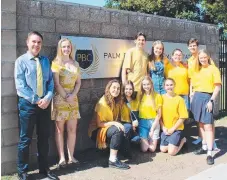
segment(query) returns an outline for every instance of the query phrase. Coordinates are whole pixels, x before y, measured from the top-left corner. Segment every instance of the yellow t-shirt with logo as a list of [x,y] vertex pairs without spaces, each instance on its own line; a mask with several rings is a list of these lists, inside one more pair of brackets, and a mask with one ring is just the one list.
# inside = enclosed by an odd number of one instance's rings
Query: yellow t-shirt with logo
[[189,93],[189,84],[188,73],[188,69],[182,64],[178,65],[180,66],[175,66],[170,63],[169,63],[167,67],[167,73],[166,77],[174,79],[175,83],[176,83],[175,88],[174,90],[177,95],[188,95]]
[[138,111],[139,107],[139,102],[136,98],[135,100],[132,100],[129,102],[130,106],[130,110],[129,108],[126,103],[127,102],[124,102],[121,108],[121,121],[123,122],[127,122],[131,123],[131,117],[130,112],[133,111]]
[[[177,95],[173,97],[170,97],[165,94],[163,95],[162,96],[163,101],[162,110],[162,118],[164,126],[168,129],[172,128],[180,118],[183,119],[189,118],[188,117],[188,112],[183,98]],[[175,130],[183,130],[184,128],[184,124],[182,124]]]
[[127,75],[127,80],[131,80],[132,81],[134,85],[135,91],[140,91],[141,82],[143,78],[147,73],[148,56],[146,52],[144,50],[140,50],[134,47],[134,48],[129,49],[126,54],[125,57],[122,68],[126,69],[124,68],[130,69],[130,71]]
[[162,106],[162,98],[160,94],[155,93],[154,96],[155,103],[155,107],[153,107],[152,102],[152,97],[153,96],[144,94],[141,100],[139,107],[139,118],[148,119],[152,119],[156,117],[158,108]]
[[[192,56],[187,60],[188,64],[188,74],[189,78],[192,78],[192,76],[195,71],[196,59],[197,61],[198,56]],[[211,62],[212,63],[210,64],[215,66],[215,64],[213,60],[211,59],[210,58]]]
[[210,65],[207,67],[202,67],[199,72],[194,72],[192,79],[192,82],[193,90],[198,92],[202,92],[213,93],[215,86],[215,84],[221,84],[221,78],[219,69],[216,66]]

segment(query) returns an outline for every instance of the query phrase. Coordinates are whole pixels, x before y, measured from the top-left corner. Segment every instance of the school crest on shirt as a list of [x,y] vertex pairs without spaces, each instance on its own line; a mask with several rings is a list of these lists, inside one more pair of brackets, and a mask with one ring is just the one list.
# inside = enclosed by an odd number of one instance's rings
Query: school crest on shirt
[[98,72],[97,71],[99,64],[99,59],[98,52],[95,46],[91,45],[91,48],[93,49],[79,49],[76,51],[75,58],[77,62],[78,62],[81,69],[81,73],[83,74],[84,73],[89,76],[90,76],[96,72]]

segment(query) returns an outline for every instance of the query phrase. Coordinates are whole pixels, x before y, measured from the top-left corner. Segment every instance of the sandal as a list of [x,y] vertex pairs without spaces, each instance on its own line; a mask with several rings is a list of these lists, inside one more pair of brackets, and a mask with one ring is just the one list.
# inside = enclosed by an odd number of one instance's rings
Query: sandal
[[63,168],[66,167],[66,161],[62,161],[62,162],[57,164],[57,169]]
[[73,158],[73,159],[68,161],[68,164],[78,164],[79,162],[77,159]]

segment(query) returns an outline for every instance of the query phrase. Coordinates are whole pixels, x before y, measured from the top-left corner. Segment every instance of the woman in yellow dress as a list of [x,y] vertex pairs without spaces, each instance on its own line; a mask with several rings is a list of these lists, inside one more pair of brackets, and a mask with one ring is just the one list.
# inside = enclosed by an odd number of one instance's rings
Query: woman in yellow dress
[[77,163],[77,160],[73,156],[75,147],[76,137],[77,119],[81,118],[80,117],[77,95],[81,85],[81,81],[79,64],[74,60],[73,55],[73,49],[72,42],[67,39],[61,39],[58,43],[57,54],[55,58],[52,63],[52,70],[54,75],[55,93],[53,100],[53,104],[52,119],[55,120],[56,128],[55,135],[56,141],[59,157],[59,161],[58,166],[61,167],[66,165],[65,157],[64,152],[64,129],[65,123],[67,128],[67,144],[68,156],[69,160],[68,163]]

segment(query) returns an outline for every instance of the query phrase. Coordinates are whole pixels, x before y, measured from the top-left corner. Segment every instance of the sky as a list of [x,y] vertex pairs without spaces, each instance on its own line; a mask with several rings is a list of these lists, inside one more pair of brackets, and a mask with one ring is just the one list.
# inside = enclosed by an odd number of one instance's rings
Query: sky
[[90,5],[103,7],[105,4],[105,0],[60,0],[63,1],[70,2],[82,4]]

